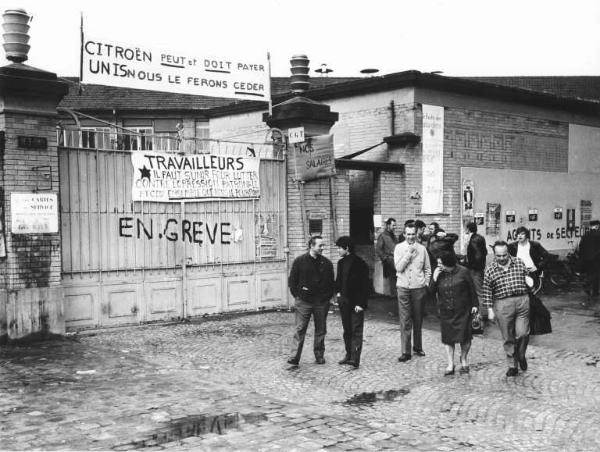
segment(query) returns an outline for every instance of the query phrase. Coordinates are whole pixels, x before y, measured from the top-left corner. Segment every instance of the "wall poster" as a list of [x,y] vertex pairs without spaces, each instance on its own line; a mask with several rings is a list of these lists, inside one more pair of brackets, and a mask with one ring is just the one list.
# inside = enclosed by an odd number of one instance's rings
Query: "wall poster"
[[498,236],[500,232],[500,227],[501,205],[498,203],[487,203],[486,212],[486,235],[493,236]]

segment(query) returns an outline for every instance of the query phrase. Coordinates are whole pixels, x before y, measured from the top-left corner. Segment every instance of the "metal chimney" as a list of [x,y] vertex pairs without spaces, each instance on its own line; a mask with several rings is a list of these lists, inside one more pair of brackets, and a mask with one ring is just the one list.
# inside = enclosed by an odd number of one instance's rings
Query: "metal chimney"
[[6,53],[6,58],[15,63],[22,63],[28,59],[28,52],[30,48],[28,44],[30,37],[28,33],[30,27],[29,24],[31,18],[24,9],[10,9],[5,11],[2,17],[4,20],[2,25],[4,30],[3,36],[4,40],[3,47]]
[[306,55],[293,55],[290,61],[291,65],[291,90],[294,95],[300,95],[309,89],[310,84],[309,79],[309,60]]

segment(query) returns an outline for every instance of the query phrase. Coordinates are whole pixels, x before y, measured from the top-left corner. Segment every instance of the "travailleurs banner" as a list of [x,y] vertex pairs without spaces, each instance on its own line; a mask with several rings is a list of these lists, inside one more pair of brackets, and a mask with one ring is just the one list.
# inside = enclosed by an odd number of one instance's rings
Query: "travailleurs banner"
[[270,101],[269,62],[266,53],[264,57],[246,57],[232,58],[223,55],[215,56],[179,52],[175,49],[162,49],[141,45],[118,43],[109,38],[95,38],[86,35],[82,40],[81,78],[84,83],[123,87],[207,96]]
[[260,158],[218,154],[182,155],[143,151],[132,152],[133,178],[132,201],[178,202],[185,201],[196,201],[210,199],[225,199],[256,198],[260,197],[259,169]]

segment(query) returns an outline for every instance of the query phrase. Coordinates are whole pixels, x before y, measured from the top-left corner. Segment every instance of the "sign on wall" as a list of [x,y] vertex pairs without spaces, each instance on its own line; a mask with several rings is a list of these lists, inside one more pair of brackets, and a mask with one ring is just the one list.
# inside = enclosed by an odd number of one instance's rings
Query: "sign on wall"
[[468,179],[463,179],[463,198],[462,202],[463,210],[463,217],[473,217],[474,213],[473,203],[474,201],[474,185],[472,180]]
[[444,114],[444,107],[423,104],[422,109],[423,113],[422,164],[422,177],[423,189],[421,213],[428,214],[443,213],[443,170]]
[[307,181],[319,178],[333,176],[335,173],[334,150],[333,145],[333,135],[321,135],[323,136],[307,137],[304,142],[294,144],[294,154],[295,180]]
[[500,221],[501,205],[498,203],[487,203],[486,210],[486,235],[495,236],[499,235],[500,229]]
[[132,153],[133,176],[132,201],[179,202],[218,198],[223,199],[256,198],[260,196],[259,170],[259,158],[221,154],[217,155],[212,154],[182,155],[142,151]]
[[582,227],[588,229],[590,226],[590,222],[592,218],[592,200],[580,200],[580,209],[581,221],[580,223]]
[[245,57],[233,58],[224,55],[214,56],[181,52],[174,49],[161,49],[142,45],[118,43],[109,38],[98,38],[86,37],[83,42],[82,57],[82,82],[95,84],[218,97],[237,98],[268,101],[270,97],[270,87],[269,68],[267,56],[261,57]]
[[13,192],[11,195],[11,233],[17,234],[58,233],[58,205],[56,193],[17,193]]

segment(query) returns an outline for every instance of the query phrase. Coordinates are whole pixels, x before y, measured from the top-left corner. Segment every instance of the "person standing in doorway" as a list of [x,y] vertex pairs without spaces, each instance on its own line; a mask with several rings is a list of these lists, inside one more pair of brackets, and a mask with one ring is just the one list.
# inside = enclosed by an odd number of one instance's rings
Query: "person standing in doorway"
[[413,338],[413,352],[419,356],[425,356],[422,345],[422,326],[424,307],[427,296],[427,289],[431,276],[431,267],[428,255],[424,246],[416,242],[416,228],[414,224],[407,224],[404,233],[406,240],[396,246],[394,253],[394,260],[397,273],[397,284],[399,317],[401,338],[401,356],[397,359],[401,362],[405,362],[411,359],[411,333]]
[[[479,300],[482,300],[482,289],[484,272],[486,264],[487,250],[486,242],[484,237],[477,233],[477,226],[475,222],[469,222],[466,226],[469,236],[466,253],[466,260],[465,265],[469,271],[474,284],[477,295]],[[483,309],[483,305],[478,307],[482,315],[483,320],[487,318],[487,309]]]
[[518,375],[518,365],[523,371],[527,370],[526,352],[529,336],[529,316],[530,308],[527,284],[525,278],[528,273],[526,265],[520,258],[510,256],[507,243],[503,241],[496,241],[493,246],[495,261],[486,267],[484,275],[482,294],[483,294],[483,304],[488,308],[488,319],[493,320],[497,315],[499,327],[504,341],[504,350],[509,368],[506,375],[512,377]]
[[332,262],[322,255],[325,246],[321,236],[312,236],[308,243],[308,252],[297,257],[293,262],[288,281],[289,288],[295,299],[295,333],[293,337],[292,355],[287,362],[293,365],[298,365],[301,357],[306,331],[312,314],[314,321],[314,353],[317,364],[324,364],[325,339],[326,331],[326,322],[330,301],[334,293],[334,274]]
[[393,218],[388,218],[385,222],[385,226],[384,230],[377,239],[375,249],[377,257],[379,258],[382,264],[383,272],[383,277],[389,280],[391,290],[395,290],[396,284],[396,272],[394,264],[394,250],[398,241],[394,231],[396,224],[396,220]]
[[350,365],[355,368],[359,368],[363,339],[364,315],[367,308],[370,285],[368,265],[361,258],[354,254],[354,244],[351,238],[347,236],[341,236],[336,242],[340,259],[337,264],[337,273],[335,286],[342,323],[345,348],[345,357],[338,363]]
[[599,297],[600,273],[600,221],[594,220],[590,222],[590,229],[581,240],[579,246],[580,259],[586,274],[586,284],[585,289],[592,302]]

